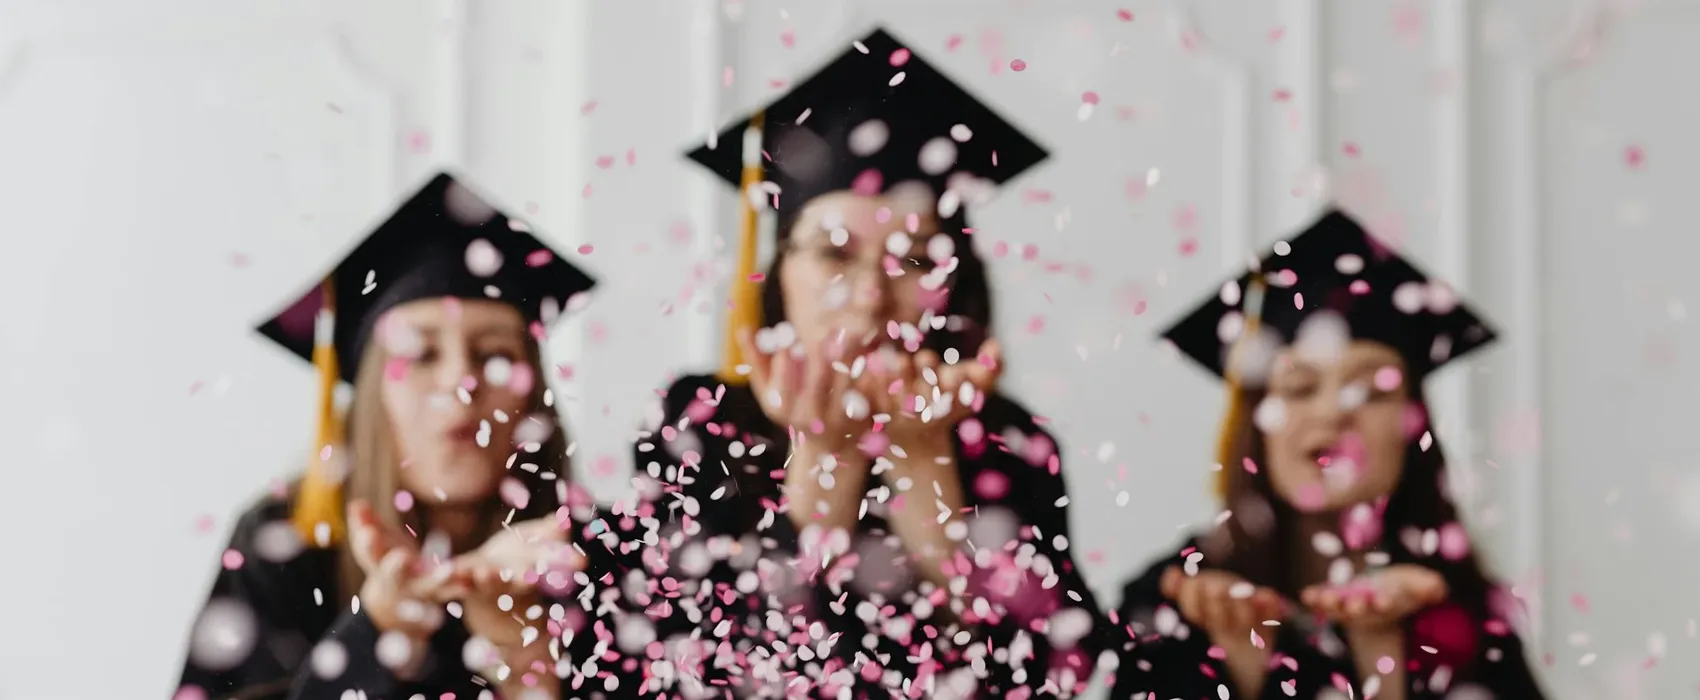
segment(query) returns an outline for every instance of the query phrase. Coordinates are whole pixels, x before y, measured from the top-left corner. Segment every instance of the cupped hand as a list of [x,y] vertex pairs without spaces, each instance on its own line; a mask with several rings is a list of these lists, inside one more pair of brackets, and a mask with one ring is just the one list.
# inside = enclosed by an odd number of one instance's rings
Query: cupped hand
[[369,502],[355,499],[347,508],[351,554],[365,576],[359,595],[361,608],[381,632],[397,631],[415,639],[427,638],[442,625],[443,611],[437,603],[450,592],[450,571],[447,566],[434,565],[424,560],[412,538],[398,528],[382,522]]
[[1190,623],[1210,633],[1219,642],[1226,640],[1244,641],[1266,621],[1283,619],[1291,606],[1279,593],[1268,587],[1257,586],[1234,574],[1218,570],[1200,570],[1196,575],[1189,575],[1178,565],[1165,570],[1160,583],[1163,594],[1177,604],[1181,616]]
[[1424,608],[1444,601],[1449,594],[1449,588],[1443,577],[1434,570],[1416,564],[1396,564],[1363,576],[1344,585],[1315,584],[1301,592],[1301,601],[1318,614],[1344,627],[1377,630],[1397,626],[1407,617]]
[[790,427],[802,441],[810,442],[830,453],[840,453],[872,428],[871,399],[857,387],[847,362],[860,352],[832,339],[824,340],[812,347],[801,349],[797,346],[764,351],[752,332],[746,330],[739,335],[738,342],[751,368],[750,383],[764,413],[776,424]]
[[900,354],[882,357],[879,362],[871,363],[868,371],[878,388],[874,393],[874,412],[889,416],[891,421],[884,427],[894,442],[901,444],[934,442],[948,438],[951,430],[962,420],[972,414],[984,395],[994,390],[1002,371],[1001,345],[995,340],[986,340],[974,358],[966,358],[947,364],[932,350],[924,350],[912,356]]

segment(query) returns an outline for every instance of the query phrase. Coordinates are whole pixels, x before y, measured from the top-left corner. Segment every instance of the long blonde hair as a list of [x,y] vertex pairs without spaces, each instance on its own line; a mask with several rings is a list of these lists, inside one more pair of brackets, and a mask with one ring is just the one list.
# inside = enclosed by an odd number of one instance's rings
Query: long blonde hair
[[[367,343],[356,374],[353,399],[348,411],[348,472],[342,488],[344,504],[360,498],[370,502],[381,521],[397,527],[408,527],[418,537],[429,531],[428,508],[423,500],[407,514],[397,510],[394,497],[400,490],[399,470],[401,461],[382,398],[384,367],[390,356],[380,342]],[[548,436],[534,453],[516,447],[517,456],[508,459],[509,474],[526,485],[531,495],[527,507],[511,514],[514,522],[549,514],[561,505],[563,489],[571,477],[567,434],[556,410],[550,404],[549,391],[541,365],[541,348],[528,334],[526,341],[527,358],[536,380],[527,401],[525,414],[516,420],[541,420],[549,427]],[[344,597],[356,596],[365,579],[346,539],[338,545],[339,583]],[[485,505],[487,517],[473,541],[482,541],[499,530],[512,511],[494,491]],[[535,471],[521,465],[535,465]]]

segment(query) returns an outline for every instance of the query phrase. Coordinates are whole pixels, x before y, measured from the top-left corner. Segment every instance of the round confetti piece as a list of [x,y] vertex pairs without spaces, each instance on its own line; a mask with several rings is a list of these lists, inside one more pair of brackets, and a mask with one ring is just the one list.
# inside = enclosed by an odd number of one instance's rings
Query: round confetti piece
[[1014,59],[1009,64],[1010,69],[1016,72],[1021,72],[1025,70],[1027,66],[1026,62],[1020,59]]
[[244,557],[242,553],[235,549],[227,549],[222,555],[221,560],[223,567],[228,570],[236,570],[241,568],[244,563]]
[[218,672],[235,668],[245,661],[257,643],[258,623],[252,609],[244,603],[226,598],[211,601],[202,611],[191,630],[188,657],[191,663],[204,670]]
[[501,268],[503,261],[500,251],[488,240],[480,238],[469,244],[465,253],[465,263],[467,270],[476,276],[487,278],[496,274]]

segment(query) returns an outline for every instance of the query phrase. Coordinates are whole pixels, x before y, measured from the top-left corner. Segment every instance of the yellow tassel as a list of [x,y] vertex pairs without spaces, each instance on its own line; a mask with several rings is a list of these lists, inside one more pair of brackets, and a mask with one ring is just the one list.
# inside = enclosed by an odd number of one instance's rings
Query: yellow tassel
[[735,275],[729,286],[730,301],[722,365],[718,374],[721,382],[742,386],[748,378],[739,374],[737,368],[745,362],[738,340],[741,333],[757,328],[760,322],[760,284],[753,281],[759,240],[760,212],[752,200],[751,192],[764,181],[762,155],[763,113],[757,112],[751,119],[745,133],[740,193],[742,219]]
[[1261,309],[1264,293],[1264,282],[1260,274],[1254,274],[1245,294],[1243,307],[1245,316],[1245,323],[1241,335],[1234,343],[1224,361],[1224,376],[1227,386],[1227,403],[1217,445],[1217,462],[1221,468],[1216,475],[1214,489],[1219,500],[1225,501],[1228,495],[1228,485],[1230,470],[1244,468],[1240,464],[1234,463],[1238,433],[1245,419],[1245,409],[1240,378],[1234,359],[1242,344],[1259,332],[1261,317]]
[[[322,288],[323,301],[319,317],[316,321],[313,361],[318,375],[320,394],[319,398],[316,449],[311,458],[293,507],[292,522],[304,541],[311,547],[328,547],[342,540],[346,530],[340,473],[333,473],[333,463],[346,464],[345,456],[333,452],[344,449],[343,425],[335,405],[335,392],[340,381],[338,362],[331,329],[334,324],[334,289],[328,277]],[[327,537],[322,539],[318,533],[325,528]]]

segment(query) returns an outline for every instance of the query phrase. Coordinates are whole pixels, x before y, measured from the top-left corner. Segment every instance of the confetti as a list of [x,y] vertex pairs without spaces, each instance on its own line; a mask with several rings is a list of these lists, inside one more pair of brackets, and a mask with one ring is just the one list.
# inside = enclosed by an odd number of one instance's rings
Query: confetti
[[1020,59],[1014,59],[1009,64],[1010,70],[1017,72],[1021,72],[1025,70],[1027,66],[1026,62]]

